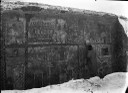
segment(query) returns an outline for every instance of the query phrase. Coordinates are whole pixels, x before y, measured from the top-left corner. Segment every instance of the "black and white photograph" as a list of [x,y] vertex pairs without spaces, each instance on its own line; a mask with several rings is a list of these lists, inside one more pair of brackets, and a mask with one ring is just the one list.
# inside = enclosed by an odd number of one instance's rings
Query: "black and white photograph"
[[128,1],[122,0],[1,0],[1,6],[0,41],[0,49],[1,87],[1,93],[128,93],[128,28]]

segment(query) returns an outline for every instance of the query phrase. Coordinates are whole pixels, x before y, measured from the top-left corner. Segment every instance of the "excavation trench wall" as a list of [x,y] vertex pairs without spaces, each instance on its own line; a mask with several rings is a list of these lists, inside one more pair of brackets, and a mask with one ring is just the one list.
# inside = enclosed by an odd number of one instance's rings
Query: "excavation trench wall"
[[86,78],[90,78],[90,72],[87,65],[86,56],[87,49],[84,43],[89,42],[92,46],[96,54],[96,59],[95,61],[98,67],[97,71],[97,75],[101,77],[105,76],[107,74],[114,72],[119,72],[126,71],[127,57],[126,53],[128,45],[128,39],[121,24],[119,22],[117,16],[108,14],[107,13],[101,14],[94,12],[82,12],[71,10],[64,10],[53,8],[48,8],[46,9],[41,7],[33,6],[25,6],[18,8],[14,8],[10,10],[7,9],[2,11],[2,29],[1,33],[2,37],[1,42],[2,46],[1,51],[2,51],[1,66],[2,82],[3,86],[2,89],[27,89],[35,87],[40,87],[48,85],[62,83],[71,79]]

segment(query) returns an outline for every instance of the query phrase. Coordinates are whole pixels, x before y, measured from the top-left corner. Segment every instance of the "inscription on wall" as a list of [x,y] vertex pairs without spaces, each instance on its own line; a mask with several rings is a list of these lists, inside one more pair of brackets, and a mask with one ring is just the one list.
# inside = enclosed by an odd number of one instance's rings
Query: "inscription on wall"
[[75,23],[68,26],[67,21],[63,19],[53,18],[44,19],[42,18],[35,18],[35,17],[31,19],[29,25],[29,34],[28,32],[29,43],[48,43],[46,44],[53,43],[57,43],[55,44],[62,43],[67,43],[72,44],[70,43],[78,44],[79,44],[79,43],[84,41],[83,34],[83,30],[79,30],[78,25]]
[[55,19],[49,19],[45,20],[41,19],[33,18],[30,20],[29,26],[29,30],[28,34],[29,42],[32,43],[49,43],[52,39],[50,35],[54,33],[53,32],[55,28]]

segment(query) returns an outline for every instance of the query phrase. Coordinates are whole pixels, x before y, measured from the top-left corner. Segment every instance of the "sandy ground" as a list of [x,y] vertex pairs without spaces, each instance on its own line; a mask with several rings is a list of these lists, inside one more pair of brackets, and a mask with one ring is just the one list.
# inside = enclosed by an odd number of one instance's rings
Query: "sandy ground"
[[100,78],[96,76],[97,77],[93,77],[89,79],[83,79],[71,80],[62,84],[52,85],[40,88],[35,88],[27,90],[9,90],[1,91],[1,93],[125,93],[126,87],[128,87],[128,71],[127,73],[125,72],[117,72],[119,73],[114,73],[107,75],[102,79],[100,79]]

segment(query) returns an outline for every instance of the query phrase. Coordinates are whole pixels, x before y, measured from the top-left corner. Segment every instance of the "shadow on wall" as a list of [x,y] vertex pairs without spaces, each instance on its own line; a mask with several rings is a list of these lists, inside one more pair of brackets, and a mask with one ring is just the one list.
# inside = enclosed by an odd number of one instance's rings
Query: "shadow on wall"
[[127,54],[126,56],[127,44],[125,43],[128,43],[128,37],[126,35],[126,33],[125,33],[123,28],[122,25],[121,26],[118,20],[115,22],[115,27],[113,28],[117,28],[111,33],[115,34],[113,36],[113,57],[112,66],[113,72],[126,72],[127,70]]

